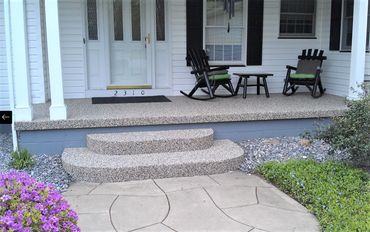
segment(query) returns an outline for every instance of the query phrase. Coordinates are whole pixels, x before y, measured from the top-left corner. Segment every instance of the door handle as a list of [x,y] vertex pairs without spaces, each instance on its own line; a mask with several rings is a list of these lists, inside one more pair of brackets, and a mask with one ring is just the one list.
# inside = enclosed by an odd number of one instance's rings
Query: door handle
[[150,44],[151,41],[150,34],[149,32],[145,38],[145,42],[146,44]]

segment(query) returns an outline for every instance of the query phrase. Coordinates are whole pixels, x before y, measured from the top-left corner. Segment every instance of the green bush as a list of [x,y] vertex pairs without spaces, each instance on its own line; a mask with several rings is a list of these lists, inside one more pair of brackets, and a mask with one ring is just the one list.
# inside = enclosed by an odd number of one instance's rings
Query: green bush
[[370,231],[370,183],[368,173],[343,164],[339,164],[332,161],[323,163],[319,163],[311,160],[291,160],[285,163],[269,162],[258,167],[256,170],[268,180],[301,203],[317,217],[323,231]]
[[343,150],[348,152],[351,160],[354,164],[362,166],[370,166],[370,96],[368,88],[363,87],[363,93],[360,99],[347,101],[348,110],[344,114],[343,116],[333,118],[333,123],[328,127],[322,127],[317,130],[315,137],[321,139],[330,144],[333,149]]
[[24,149],[20,149],[22,150],[12,152],[11,155],[11,159],[10,166],[13,168],[18,170],[30,167],[33,165],[33,161],[31,155],[28,150]]

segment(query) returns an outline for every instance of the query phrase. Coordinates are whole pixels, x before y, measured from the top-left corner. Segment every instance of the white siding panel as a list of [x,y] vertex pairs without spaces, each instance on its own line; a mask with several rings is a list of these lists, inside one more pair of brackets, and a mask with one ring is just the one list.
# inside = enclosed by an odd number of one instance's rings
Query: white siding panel
[[61,45],[62,66],[63,76],[64,98],[85,98],[85,69],[84,46],[83,42],[84,34],[83,18],[84,12],[81,1],[73,0],[59,0],[59,17],[60,23]]
[[42,51],[43,66],[44,80],[44,87],[45,97],[46,101],[50,99],[50,92],[49,73],[48,59],[47,46],[46,26],[45,15],[45,0],[40,0],[40,19],[41,31]]
[[32,103],[45,103],[44,73],[43,60],[42,46],[41,35],[40,10],[39,0],[27,0],[26,3],[27,30],[28,48],[29,70],[31,81],[31,85]]
[[10,109],[8,84],[7,67],[7,60],[5,35],[4,14],[4,9],[3,0],[0,0],[0,110],[8,110]]

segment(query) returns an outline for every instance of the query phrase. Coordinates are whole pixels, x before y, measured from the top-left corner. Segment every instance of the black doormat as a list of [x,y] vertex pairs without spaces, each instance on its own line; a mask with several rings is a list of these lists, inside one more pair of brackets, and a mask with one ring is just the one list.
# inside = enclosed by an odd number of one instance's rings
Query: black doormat
[[126,103],[141,103],[160,102],[172,102],[168,98],[162,95],[158,96],[151,96],[131,97],[93,97],[92,100],[92,104],[107,104]]

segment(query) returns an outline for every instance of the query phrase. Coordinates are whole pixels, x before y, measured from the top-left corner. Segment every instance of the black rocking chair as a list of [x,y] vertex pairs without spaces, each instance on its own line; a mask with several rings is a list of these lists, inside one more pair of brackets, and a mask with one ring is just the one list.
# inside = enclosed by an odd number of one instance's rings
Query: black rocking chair
[[[210,68],[208,61],[208,57],[204,50],[200,50],[188,49],[188,55],[186,58],[187,62],[191,65],[192,69],[191,74],[195,75],[196,81],[194,88],[188,94],[182,91],[180,91],[183,95],[196,100],[208,100],[212,99],[216,97],[230,97],[234,96],[234,90],[231,81],[231,77],[228,73],[228,66],[223,66],[214,68]],[[220,86],[224,87],[231,95],[216,95],[215,92]],[[200,89],[208,95],[207,97],[193,97],[194,93],[199,89]]]
[[[304,50],[302,51],[302,55],[298,56],[299,61],[296,68],[288,65],[286,66],[287,72],[283,90],[283,95],[289,96],[295,93],[300,85],[303,85],[307,87],[311,93],[312,98],[316,98],[321,97],[325,91],[322,84],[320,75],[322,71],[322,62],[328,58],[322,54],[325,52],[322,50],[315,49],[312,55],[312,49],[308,49],[308,51]],[[292,73],[292,70],[295,70],[295,73]],[[319,89],[319,93],[317,93],[317,89]]]

